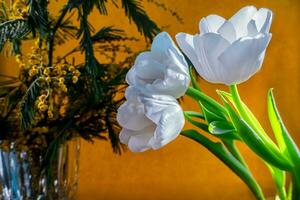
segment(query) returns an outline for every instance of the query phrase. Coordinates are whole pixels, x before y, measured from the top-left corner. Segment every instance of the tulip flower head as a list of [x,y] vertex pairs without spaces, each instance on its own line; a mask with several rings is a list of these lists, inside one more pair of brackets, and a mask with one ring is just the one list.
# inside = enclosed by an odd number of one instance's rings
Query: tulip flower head
[[119,137],[121,142],[127,145],[132,152],[142,152],[151,149],[158,149],[175,139],[181,131],[185,122],[183,112],[177,101],[174,97],[167,95],[160,95],[146,96],[135,87],[130,86],[126,91],[125,96],[127,100],[124,104],[119,107],[117,117],[118,123],[123,127]]
[[258,10],[252,6],[247,6],[238,11],[234,16],[227,20],[217,15],[210,15],[202,19],[199,24],[200,34],[192,35],[185,33],[180,33],[175,36],[180,47],[194,65],[198,73],[206,80],[213,83],[222,83],[228,85],[237,84],[245,81],[248,79],[260,69],[264,58],[265,52],[271,38],[271,34],[269,31],[272,20],[272,13],[269,9],[263,8]]
[[170,95],[176,98],[183,96],[189,85],[190,79],[188,70],[188,66],[182,54],[176,46],[171,38],[168,33],[162,32],[155,37],[152,44],[151,51],[144,52],[137,56],[134,66],[131,68],[127,74],[126,79],[129,85],[134,85],[134,86],[143,88],[143,91],[147,93],[157,94]]

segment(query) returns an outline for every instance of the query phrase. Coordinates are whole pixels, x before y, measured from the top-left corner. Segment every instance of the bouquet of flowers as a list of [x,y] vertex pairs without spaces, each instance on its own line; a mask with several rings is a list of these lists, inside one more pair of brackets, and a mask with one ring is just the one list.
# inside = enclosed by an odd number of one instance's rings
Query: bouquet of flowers
[[[50,6],[58,1],[38,0],[18,0],[6,1],[0,0],[0,51],[5,52],[10,56],[14,57],[19,68],[19,76],[15,77],[0,73],[0,125],[1,129],[0,140],[0,199],[36,199],[41,198],[66,199],[67,197],[50,196],[51,192],[44,188],[45,182],[49,183],[45,186],[55,193],[63,188],[52,190],[56,186],[65,185],[67,180],[57,180],[56,175],[62,176],[69,167],[77,168],[77,164],[69,164],[60,158],[69,159],[65,150],[60,151],[60,147],[72,139],[80,137],[88,141],[92,141],[96,138],[110,141],[114,152],[120,154],[122,150],[118,135],[121,130],[116,120],[116,111],[120,104],[124,101],[123,97],[118,98],[117,94],[123,90],[125,76],[136,54],[131,47],[138,39],[124,30],[110,26],[102,26],[97,30],[92,26],[90,17],[91,13],[97,11],[100,15],[108,15],[107,4],[117,8],[128,18],[128,22],[134,24],[141,35],[145,37],[146,45],[160,31],[159,27],[148,15],[142,6],[144,2],[133,0],[112,1],[100,0],[67,0],[58,2],[63,5],[56,16]],[[153,0],[147,2],[153,4],[158,8],[175,16],[178,20],[182,20],[175,11],[169,8],[163,3]],[[58,55],[57,50],[63,45],[68,45],[72,47],[62,55]],[[73,41],[74,47],[70,45],[69,41]],[[77,173],[70,177],[77,178]]]
[[[173,140],[180,134],[193,140],[204,146],[217,157],[245,182],[256,198],[261,200],[265,199],[263,192],[251,172],[236,146],[236,142],[240,142],[248,146],[268,167],[277,189],[276,199],[284,200],[289,199],[300,200],[300,153],[299,149],[288,132],[279,114],[271,88],[268,94],[268,113],[270,121],[277,143],[272,141],[252,112],[242,100],[238,92],[237,85],[245,81],[258,72],[262,65],[266,51],[272,35],[269,31],[271,26],[272,18],[272,11],[265,8],[257,9],[251,5],[243,8],[228,20],[216,15],[210,15],[201,19],[199,25],[200,33],[195,35],[184,33],[178,33],[175,38],[182,52],[178,49],[167,32],[162,32],[155,37],[150,51],[144,52],[138,55],[133,66],[126,75],[126,80],[129,86],[125,91],[126,102],[119,107],[117,117],[119,124],[123,127],[120,136],[121,142],[127,145],[132,152],[142,152],[149,149],[159,149]],[[218,102],[203,92],[197,83],[194,73],[194,69],[205,80],[212,83],[220,83],[229,86],[229,91],[216,90],[222,103]],[[199,104],[199,110],[183,111],[177,100],[184,95],[189,96]],[[191,130],[182,130],[186,120],[196,127]],[[207,133],[216,138],[218,142],[213,141],[204,134]],[[287,186],[286,174],[290,174],[291,182]]]

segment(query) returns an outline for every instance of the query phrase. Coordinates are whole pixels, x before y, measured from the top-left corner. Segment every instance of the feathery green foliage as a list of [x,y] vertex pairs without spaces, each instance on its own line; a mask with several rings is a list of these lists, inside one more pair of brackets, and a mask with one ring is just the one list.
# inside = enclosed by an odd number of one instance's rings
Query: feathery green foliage
[[[13,100],[6,118],[1,118],[1,123],[11,123],[15,125],[19,123],[19,127],[7,135],[29,134],[33,127],[50,127],[48,135],[49,147],[58,147],[61,141],[60,137],[71,132],[76,132],[91,142],[95,138],[110,139],[114,152],[121,153],[121,147],[118,136],[120,128],[116,120],[116,111],[125,98],[115,98],[117,93],[122,91],[126,73],[136,55],[124,42],[129,41],[133,42],[138,40],[123,30],[112,26],[104,26],[95,31],[89,21],[89,17],[92,12],[98,12],[102,15],[109,15],[107,8],[108,3],[111,3],[127,16],[130,22],[136,25],[138,31],[145,37],[146,41],[151,41],[160,30],[157,25],[148,15],[144,9],[141,0],[122,0],[118,1],[98,0],[66,0],[57,17],[53,16],[49,9],[49,0],[25,0],[26,10],[17,18],[11,12],[12,5],[8,6],[6,2],[0,2],[0,49],[7,43],[11,43],[13,55],[23,55],[22,48],[23,41],[40,39],[38,43],[41,48],[42,43],[47,43],[47,62],[41,65],[35,75],[30,80],[28,72],[21,71],[19,79],[12,79],[1,82],[0,94],[6,99],[13,90]],[[72,84],[72,74],[68,71],[65,76],[65,83],[68,89],[67,93],[70,105],[64,117],[53,120],[44,119],[36,121],[37,103],[40,95],[48,92],[47,99],[53,89],[50,84],[45,82],[45,76],[42,69],[48,69],[52,70],[53,66],[59,63],[69,63],[71,58],[81,74],[76,84]],[[55,54],[55,49],[68,40],[76,40],[79,45],[59,58]],[[74,59],[74,53],[81,53],[85,56],[82,64]],[[62,136],[57,137],[56,130],[62,130]],[[19,112],[20,119],[11,116]],[[121,54],[124,60],[117,58],[120,51]],[[9,86],[18,82],[18,86]],[[79,22],[75,26],[74,19]],[[89,115],[96,112],[97,114]]]
[[0,24],[0,52],[3,47],[6,41],[11,40],[13,41],[14,40],[23,38],[25,35],[29,33],[29,28],[26,20],[18,19],[14,20],[12,20],[4,22],[5,23]]
[[151,20],[143,9],[142,9],[140,1],[134,0],[122,0],[122,7],[124,8],[126,16],[128,16],[129,20],[134,22],[136,25],[140,33],[144,35],[147,38],[151,40],[152,40],[155,35],[160,31],[155,22]]

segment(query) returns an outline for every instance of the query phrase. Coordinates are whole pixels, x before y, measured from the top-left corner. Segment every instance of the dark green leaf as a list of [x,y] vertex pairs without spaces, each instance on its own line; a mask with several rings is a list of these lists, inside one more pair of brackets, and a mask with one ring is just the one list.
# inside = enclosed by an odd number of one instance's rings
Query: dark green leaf
[[[201,90],[194,75],[193,70],[193,65],[191,64],[189,64],[189,72],[191,79],[192,86],[196,89],[200,91],[201,91]],[[188,62],[190,62],[189,59]]]
[[184,112],[184,115],[187,120],[192,124],[197,127],[207,132],[208,132],[208,125],[204,123],[200,122],[197,121],[192,119],[192,115],[191,117],[188,113]]
[[220,104],[213,99],[202,92],[194,88],[190,87],[189,87],[186,93],[188,95],[194,99],[199,101],[201,104],[201,106],[205,106],[206,110],[207,110],[213,113],[219,117],[225,120],[228,115],[226,109]]
[[32,123],[34,120],[35,115],[36,111],[35,106],[35,102],[39,94],[40,90],[40,86],[37,79],[34,81],[33,81],[27,90],[21,101],[20,111],[21,113],[21,128],[24,130],[26,130],[31,127]]
[[27,5],[28,3],[29,9],[28,24],[31,29],[32,32],[35,36],[35,32],[38,31],[42,38],[45,38],[47,36],[49,27],[48,14],[47,7],[48,1],[46,0],[27,0]]
[[101,14],[107,15],[107,11],[105,3],[108,1],[106,0],[93,0],[97,2],[96,3],[97,8]]
[[108,135],[111,142],[112,146],[114,152],[119,154],[121,153],[121,149],[122,147],[120,143],[119,135],[119,131],[120,131],[119,127],[117,127],[113,126],[111,115],[114,112],[110,112],[113,110],[108,109],[106,113],[106,124],[108,132]]
[[122,39],[124,35],[124,31],[120,29],[116,29],[111,26],[105,27],[107,26],[104,26],[95,34],[91,37],[92,41],[95,42],[106,42],[118,40]]
[[154,37],[160,30],[156,24],[155,22],[150,19],[145,11],[142,7],[140,1],[136,0],[122,0],[122,8],[124,8],[126,16],[128,16],[129,20],[134,22],[135,23],[137,27],[139,32],[147,38],[151,40],[154,38]]

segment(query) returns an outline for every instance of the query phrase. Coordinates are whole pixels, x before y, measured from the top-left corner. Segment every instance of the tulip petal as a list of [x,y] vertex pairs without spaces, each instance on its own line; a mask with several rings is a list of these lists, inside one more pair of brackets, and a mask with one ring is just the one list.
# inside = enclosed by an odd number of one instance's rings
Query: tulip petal
[[176,99],[161,95],[156,99],[151,99],[146,97],[142,97],[141,100],[145,106],[145,114],[151,121],[157,125],[153,138],[151,138],[150,144],[153,149],[157,149],[160,148],[176,138],[179,134],[183,127],[185,122],[183,112]]
[[248,23],[247,27],[248,31],[248,35],[246,36],[252,37],[256,36],[259,32],[258,31],[254,20],[252,20]]
[[186,66],[186,62],[183,56],[170,36],[167,32],[161,32],[155,37],[151,46],[151,53],[153,53],[158,60],[158,61],[163,62],[170,56],[170,52],[172,52],[175,54],[175,58],[172,60],[173,59],[167,59],[167,63],[168,62],[175,60],[176,60],[180,61],[181,65],[182,65]]
[[258,31],[262,33],[267,33],[269,32],[272,21],[272,15],[273,15],[271,10],[264,8],[260,8],[257,13],[254,15],[253,20],[255,21],[256,25]]
[[140,102],[138,98],[139,94],[140,96],[140,91],[138,90],[136,86],[129,86],[125,91],[125,98],[129,101],[133,103],[136,102]]
[[186,56],[187,56],[194,66],[198,66],[199,64],[196,53],[195,54],[195,49],[193,41],[194,36],[189,34],[183,33],[178,33],[176,36],[176,40],[179,46]]
[[[265,50],[268,45],[271,38],[271,34],[259,34],[254,38],[248,37],[242,38],[234,43],[226,49],[226,51],[219,56],[219,59],[229,73],[227,73],[227,79],[223,82],[228,85],[235,84],[242,82],[246,80],[257,71],[260,69],[262,62],[258,62],[259,56],[263,54]],[[263,61],[263,57],[259,59]]]
[[188,71],[188,66],[183,55],[176,46],[169,34],[165,32],[162,32],[155,37],[150,52],[145,52],[140,54],[137,58],[133,67],[129,71],[126,76],[126,80],[129,85],[133,85],[142,88],[144,88],[143,92],[148,93],[170,95],[176,98],[181,97],[186,91],[189,85],[190,79]]
[[234,26],[236,31],[237,37],[238,38],[245,36],[247,36],[248,33],[247,26],[250,21],[257,11],[257,9],[253,6],[246,6],[238,11],[235,15],[230,18],[229,20],[233,25]]
[[174,43],[172,39],[168,33],[166,32],[162,32],[155,36],[155,37],[152,43],[151,48],[151,52],[164,53],[166,53],[168,50],[173,48],[177,48]]
[[167,95],[157,95],[155,96],[150,97],[142,96],[140,98],[141,102],[144,104],[145,114],[153,123],[158,124],[161,118],[161,114],[163,110],[169,106],[174,107],[178,106],[178,102],[177,101],[174,97]]
[[229,41],[231,43],[236,40],[236,34],[233,24],[229,21],[225,21],[223,25],[218,29],[218,33],[220,33],[222,37]]
[[134,86],[129,86],[126,91],[125,96],[131,95],[128,100],[118,109],[117,120],[122,127],[123,127],[119,137],[120,137],[121,142],[128,145],[130,150],[136,152],[140,152],[149,149],[156,149],[160,148],[177,137],[184,125],[184,117],[183,112],[177,101],[173,96],[154,94],[146,94],[141,92],[141,88]]
[[143,152],[150,149],[152,147],[149,144],[149,142],[153,136],[153,132],[145,132],[147,133],[139,134],[138,134],[134,136],[130,137],[128,144],[129,149],[133,152]]
[[159,79],[163,79],[164,77],[165,66],[160,63],[155,61],[156,60],[145,60],[137,64],[136,69],[136,76],[140,78],[148,83],[152,83],[154,80]]
[[128,145],[129,149],[133,152],[142,152],[147,150],[151,148],[151,147],[149,144],[150,141],[153,136],[156,126],[154,124],[142,129],[144,130],[135,131],[124,128],[121,131],[119,136],[121,143]]
[[222,17],[217,15],[209,15],[209,16],[202,18],[199,23],[199,29],[201,34],[204,34],[210,32],[216,33],[217,31],[222,25],[225,21],[226,20]]
[[198,73],[206,80],[210,82],[217,83],[224,79],[223,75],[224,73],[221,64],[217,58],[224,50],[228,48],[230,44],[228,41],[218,34],[212,33],[208,33],[203,35],[198,35],[194,37],[194,45],[196,49],[196,52],[198,60],[200,64],[201,65],[195,66],[195,67]]
[[150,143],[153,149],[158,149],[165,145],[176,138],[180,133],[183,127],[185,122],[183,112],[181,108],[177,103],[176,105],[170,106],[163,110],[162,114],[161,112],[161,117],[154,134],[154,136],[151,140]]
[[144,105],[140,103],[136,102],[133,102],[127,101],[119,107],[117,116],[117,120],[119,124],[127,129],[136,130],[140,130],[152,124],[152,122],[145,116],[144,111]]
[[143,79],[149,80],[159,78],[163,78],[165,69],[166,67],[154,59],[153,58],[151,52],[146,52],[139,54],[139,55],[136,60],[134,66],[132,67],[137,69],[136,70],[137,76],[138,76]]
[[126,81],[129,85],[142,84],[151,83],[157,78],[163,78],[164,75],[163,75],[165,68],[162,64],[153,59],[152,56],[151,52],[143,52],[137,56],[134,66],[129,70],[126,76]]
[[184,95],[189,85],[190,80],[188,76],[189,75],[184,75],[179,73],[176,71],[168,68],[164,79],[163,80],[157,79],[151,86],[147,84],[146,88],[148,89],[149,93],[157,93],[166,95],[170,95],[176,98],[178,98]]

